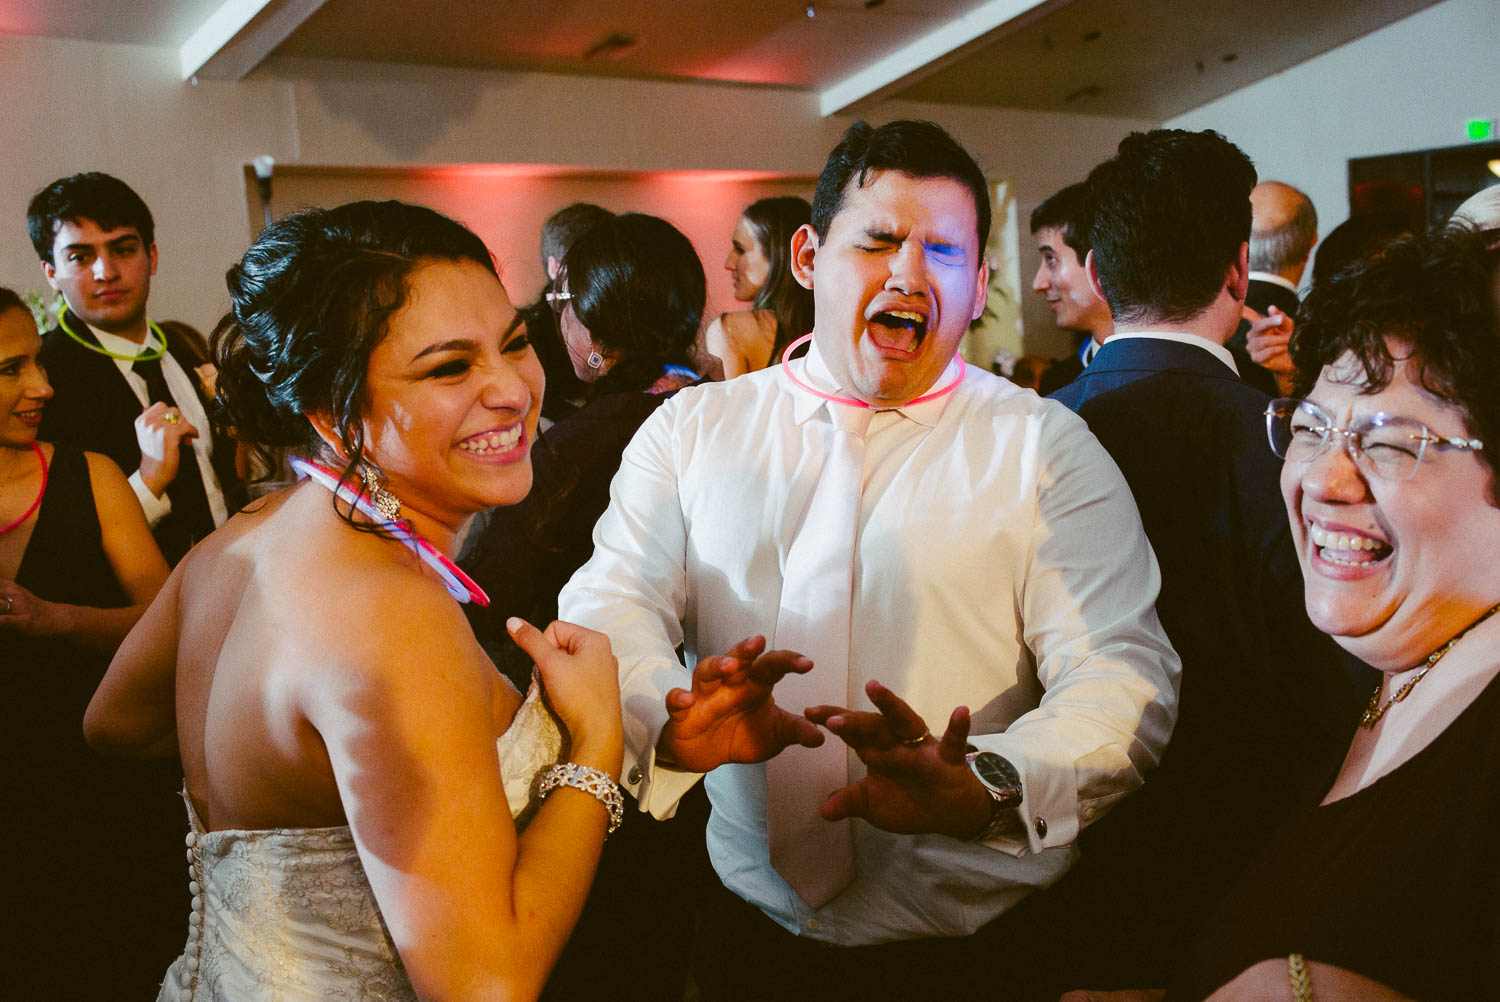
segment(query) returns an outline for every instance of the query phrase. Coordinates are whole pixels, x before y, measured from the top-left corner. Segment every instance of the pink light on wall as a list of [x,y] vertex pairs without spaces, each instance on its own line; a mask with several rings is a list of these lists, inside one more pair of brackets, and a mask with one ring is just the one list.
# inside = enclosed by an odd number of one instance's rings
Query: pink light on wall
[[528,301],[538,295],[545,280],[538,252],[540,227],[551,211],[576,201],[589,201],[616,212],[638,211],[660,216],[679,228],[693,243],[703,263],[708,285],[707,318],[742,307],[733,297],[731,280],[722,267],[733,226],[743,208],[760,197],[793,194],[810,199],[816,178],[752,170],[675,169],[654,171],[614,171],[541,164],[451,164],[388,168],[277,164],[273,208],[274,216],[303,205],[332,205],[364,198],[393,198],[428,205],[466,223],[481,236],[494,254],[508,291],[518,301]]

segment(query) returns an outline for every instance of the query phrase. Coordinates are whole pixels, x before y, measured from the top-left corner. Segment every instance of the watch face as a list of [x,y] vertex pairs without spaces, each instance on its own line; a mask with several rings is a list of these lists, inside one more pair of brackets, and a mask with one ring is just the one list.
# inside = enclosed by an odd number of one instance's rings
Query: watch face
[[993,791],[1018,795],[1021,791],[1021,784],[1018,772],[1008,760],[998,754],[990,752],[981,752],[973,756],[971,765],[974,772],[984,785]]

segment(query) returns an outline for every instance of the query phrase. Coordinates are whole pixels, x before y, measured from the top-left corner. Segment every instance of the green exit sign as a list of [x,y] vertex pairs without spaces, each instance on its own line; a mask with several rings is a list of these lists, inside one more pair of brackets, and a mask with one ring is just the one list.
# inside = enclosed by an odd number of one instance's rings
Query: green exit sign
[[1469,119],[1466,124],[1466,130],[1467,138],[1471,141],[1482,141],[1491,139],[1495,136],[1496,124],[1494,120],[1486,119]]

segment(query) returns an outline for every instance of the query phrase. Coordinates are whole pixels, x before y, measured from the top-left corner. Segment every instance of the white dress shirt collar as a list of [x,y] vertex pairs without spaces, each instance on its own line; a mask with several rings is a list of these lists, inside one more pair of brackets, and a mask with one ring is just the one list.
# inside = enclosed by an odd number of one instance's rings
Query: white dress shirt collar
[[1222,345],[1196,335],[1177,332],[1155,331],[1134,331],[1127,333],[1118,333],[1110,337],[1106,344],[1119,340],[1136,339],[1155,339],[1196,346],[1208,352],[1225,364],[1230,370],[1239,376],[1239,371],[1232,354]]
[[1289,280],[1277,274],[1258,271],[1250,271],[1248,275],[1249,280],[1266,282],[1280,286],[1294,293],[1298,292],[1297,285]]
[[[102,347],[115,355],[136,356],[153,352],[162,347],[155,338],[148,336],[146,340],[141,343],[91,327],[93,333]],[[128,360],[119,360],[130,364]]]
[[[823,392],[841,395],[848,395],[838,384],[818,349],[816,341],[811,341],[807,354],[800,359],[789,360],[784,366],[798,366],[792,372],[797,378]],[[951,394],[945,394],[934,399],[892,408],[877,408],[877,410],[896,410],[905,417],[929,427],[936,425]],[[823,406],[845,406],[828,401],[797,386],[787,374],[782,376],[794,395],[793,410],[795,424],[803,423]],[[919,397],[947,385],[950,381],[959,378],[961,362],[955,354],[934,384],[923,391]]]

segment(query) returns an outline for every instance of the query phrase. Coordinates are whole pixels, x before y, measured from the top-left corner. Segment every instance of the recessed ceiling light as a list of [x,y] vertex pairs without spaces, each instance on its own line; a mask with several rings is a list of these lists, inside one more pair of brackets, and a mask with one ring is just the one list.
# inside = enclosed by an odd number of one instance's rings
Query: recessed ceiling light
[[1500,178],[1500,158],[1488,160],[1487,166],[1491,173]]

